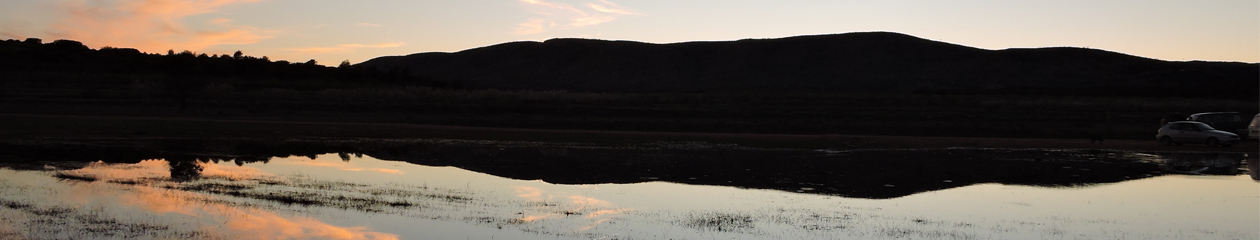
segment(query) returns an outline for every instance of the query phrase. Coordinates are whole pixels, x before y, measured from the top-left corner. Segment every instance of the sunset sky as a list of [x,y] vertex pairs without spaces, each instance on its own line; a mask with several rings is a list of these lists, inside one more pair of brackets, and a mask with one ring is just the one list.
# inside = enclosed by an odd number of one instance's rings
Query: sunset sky
[[538,41],[554,38],[592,38],[664,43],[692,41],[714,41],[871,31],[899,32],[923,38],[989,49],[1065,46],[1095,48],[1158,59],[1260,62],[1260,0],[1173,1],[1169,0],[1060,0],[1056,1],[968,0],[945,1],[923,0],[871,1],[829,0],[485,0],[15,0],[0,0],[0,39],[75,39],[95,48],[107,46],[136,48],[146,52],[164,52],[169,49],[221,54],[240,50],[249,55],[296,61],[314,59],[328,66],[347,60],[356,63],[380,56],[430,52],[449,52],[513,41]]

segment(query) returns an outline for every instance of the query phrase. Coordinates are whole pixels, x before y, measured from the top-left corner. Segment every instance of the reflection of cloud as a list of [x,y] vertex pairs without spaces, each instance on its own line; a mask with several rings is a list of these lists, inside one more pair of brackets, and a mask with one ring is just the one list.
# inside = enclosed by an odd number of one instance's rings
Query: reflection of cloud
[[612,204],[608,202],[601,200],[593,198],[578,196],[570,196],[570,199],[576,204],[581,205],[584,207],[588,206],[595,207],[601,207],[612,206]]
[[102,181],[137,181],[145,179],[154,179],[167,178],[170,174],[168,161],[162,160],[143,160],[138,163],[132,164],[115,164],[105,163],[101,161],[93,162],[84,168],[62,172],[64,174],[74,176],[90,177]]
[[226,166],[217,164],[203,163],[199,163],[202,167],[201,176],[211,178],[218,178],[234,180],[255,179],[265,176],[270,175],[255,167],[235,166],[236,165]]
[[622,213],[628,211],[625,209],[612,209],[608,210],[602,210],[593,212],[589,214],[587,214],[587,218],[594,218],[598,217],[602,215],[613,214],[617,214]]
[[376,168],[344,168],[340,170],[353,171],[372,171],[391,174],[402,174],[401,170],[392,169]]
[[236,219],[227,221],[226,227],[240,236],[257,239],[305,239],[318,238],[351,240],[356,239],[399,239],[397,235],[385,233],[369,231],[367,227],[340,227],[327,224],[315,219],[301,217],[287,218],[271,212],[261,211],[234,211],[233,215]]
[[349,166],[345,163],[318,162],[316,161],[302,161],[292,161],[282,162],[285,164],[299,165],[319,167],[326,167],[337,168],[338,170],[359,172],[362,171],[370,171],[393,174],[404,174],[401,170],[381,168],[358,168]]
[[[23,196],[5,195],[5,200],[38,206],[50,209],[65,209],[72,212],[65,215],[52,215],[48,217],[67,216],[88,216],[92,219],[109,220],[102,222],[84,221],[79,225],[58,226],[57,229],[76,230],[91,230],[95,233],[107,234],[113,231],[123,231],[128,233],[163,234],[152,232],[126,232],[133,229],[116,229],[138,219],[143,224],[151,224],[156,227],[148,230],[175,233],[194,231],[211,234],[223,234],[223,236],[205,236],[210,238],[237,239],[338,239],[345,240],[398,239],[397,235],[372,231],[366,227],[341,227],[328,224],[313,218],[281,215],[271,211],[226,204],[214,196],[177,190],[178,186],[125,185],[98,181],[93,182],[61,181],[38,172],[22,172],[0,169],[0,189],[40,189],[40,191],[25,191]],[[148,171],[164,161],[149,161],[133,164],[109,164],[110,169],[123,169],[135,171]],[[0,224],[10,220],[22,222],[41,219],[9,219],[6,214]]]
[[[170,175],[170,163],[166,160],[154,159],[152,160],[144,160],[134,164],[115,164],[100,162],[94,162],[83,168],[64,172],[65,175],[91,177],[101,181],[126,182],[144,182],[151,179],[168,179]],[[269,175],[258,168],[241,166],[226,166],[210,163],[196,162],[202,169],[199,176],[209,178],[217,178],[234,180],[255,179]]]
[[217,204],[207,204],[196,200],[206,197],[199,194],[184,192],[164,190],[148,187],[140,187],[127,194],[118,196],[123,204],[139,206],[157,214],[175,213],[192,216],[201,216],[208,215],[224,222],[227,231],[220,231],[227,234],[254,239],[308,239],[313,238],[354,240],[359,239],[398,239],[397,235],[370,231],[365,227],[340,227],[327,224],[315,219],[302,217],[285,217],[272,212],[254,209],[241,208]]
[[519,194],[517,196],[524,198],[531,201],[539,201],[548,200],[542,198],[542,190],[537,188],[524,186],[514,186],[514,191]]
[[535,13],[544,18],[531,18],[526,22],[519,24],[515,32],[522,35],[539,33],[544,32],[549,28],[555,27],[557,22],[564,22],[563,26],[577,27],[590,26],[604,23],[612,21],[623,15],[643,15],[606,0],[599,0],[599,3],[588,3],[580,5],[590,9],[586,10],[580,9],[570,4],[555,2],[551,2],[540,0],[517,0],[528,5]]
[[342,44],[331,47],[322,47],[300,48],[285,49],[283,50],[291,51],[298,54],[318,54],[341,53],[350,53],[362,48],[384,48],[399,47],[406,44],[402,42],[395,42],[391,43],[385,43],[365,45],[363,44]]
[[193,29],[185,26],[182,21],[188,17],[214,12],[219,7],[236,4],[256,2],[261,0],[130,0],[100,1],[72,0],[59,5],[59,10],[65,12],[69,17],[54,25],[52,37],[78,40],[87,44],[136,48],[150,52],[160,52],[168,49],[183,50],[200,50],[211,46],[227,44],[246,44],[253,43],[269,38],[262,30],[249,26],[233,25],[230,19],[217,18],[207,22],[208,27],[218,28],[217,30],[201,29]]

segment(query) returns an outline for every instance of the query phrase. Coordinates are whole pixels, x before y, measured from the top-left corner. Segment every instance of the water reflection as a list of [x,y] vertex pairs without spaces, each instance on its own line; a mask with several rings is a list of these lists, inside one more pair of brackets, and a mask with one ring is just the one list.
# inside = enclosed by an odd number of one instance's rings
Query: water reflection
[[1236,175],[1241,174],[1245,169],[1241,167],[1247,160],[1250,154],[1232,153],[1164,153],[1157,155],[1150,155],[1156,159],[1161,169],[1166,172],[1179,174],[1202,175]]
[[[86,239],[109,238],[189,238],[264,239],[398,239],[397,235],[373,231],[365,227],[344,227],[331,225],[314,218],[287,215],[224,200],[214,196],[179,190],[181,185],[196,179],[188,176],[229,179],[244,176],[262,176],[255,168],[225,168],[190,160],[182,164],[194,164],[200,167],[182,167],[177,171],[175,161],[158,160],[145,160],[135,164],[110,164],[97,162],[80,169],[62,172],[60,176],[80,176],[76,178],[59,181],[46,173],[17,171],[0,169],[0,189],[4,190],[0,198],[9,207],[1,209],[0,215],[7,219],[25,219],[26,221],[11,224],[8,228],[26,230],[25,236],[38,239],[53,238]],[[197,173],[167,177],[165,173],[190,172],[182,169],[198,169]]]
[[[700,185],[728,186],[875,199],[895,198],[918,193],[986,183],[994,183],[1054,187],[1078,186],[1120,182],[1168,174],[1242,174],[1243,153],[1145,153],[1099,150],[988,149],[922,149],[900,150],[826,151],[767,149],[755,149],[697,144],[671,144],[624,146],[591,146],[576,144],[439,140],[424,140],[381,142],[317,142],[297,141],[279,142],[180,140],[155,140],[147,142],[119,144],[126,147],[100,149],[104,144],[60,148],[56,151],[32,149],[54,146],[0,146],[0,151],[28,159],[48,159],[90,162],[98,159],[115,163],[133,163],[141,159],[169,159],[171,180],[181,181],[198,179],[201,170],[196,162],[232,162],[239,166],[255,162],[267,163],[273,157],[300,156],[309,160],[331,151],[342,163],[365,155],[377,158],[433,166],[451,166],[508,178],[566,184],[635,183],[661,181]],[[407,174],[399,169],[383,168],[343,167],[338,170],[371,172],[382,174]],[[327,163],[305,161],[285,164],[308,164],[338,168]]]
[[[352,149],[324,154],[283,154],[256,161],[237,161],[210,155],[194,158],[200,170],[196,178],[176,182],[171,160],[136,160],[131,163],[92,162],[79,169],[0,172],[0,237],[6,233],[79,232],[105,220],[78,221],[74,216],[53,226],[29,227],[50,218],[36,213],[67,212],[88,216],[99,209],[117,223],[156,238],[275,238],[360,239],[418,238],[435,239],[621,239],[893,239],[916,238],[996,239],[1069,238],[1214,239],[1255,238],[1256,185],[1245,176],[1207,176],[1161,175],[1161,163],[1186,155],[1067,151],[1063,152],[960,149],[948,151],[866,152],[769,151],[730,149],[749,158],[695,158],[706,151],[670,149],[610,150],[614,153],[640,152],[638,161],[595,154],[610,149],[569,147],[564,150],[533,151],[541,158],[513,156],[516,152],[543,148],[517,146],[419,146]],[[605,166],[613,164],[631,169],[629,173],[603,172],[639,177],[645,168],[666,181],[681,173],[699,179],[778,178],[748,162],[776,153],[785,169],[824,168],[825,172],[848,175],[848,184],[868,184],[854,179],[869,179],[882,188],[915,188],[914,184],[942,178],[966,184],[945,190],[920,191],[894,198],[844,198],[831,194],[737,188],[738,182],[721,186],[689,185],[655,181],[632,184],[560,185],[540,181],[502,178],[451,167],[439,167],[380,160],[373,156],[386,156],[411,162],[444,161],[507,175],[537,174],[529,164],[578,163],[569,157],[616,161],[586,165]],[[1094,175],[1115,174],[1110,168],[1141,167],[1143,177],[1103,184],[1080,179],[1112,179]],[[798,179],[819,178],[816,170],[793,170],[803,174],[771,186],[800,186]],[[694,158],[709,164],[697,165],[724,169],[702,171],[676,161]],[[901,162],[896,158],[933,155],[938,162]],[[48,185],[57,190],[50,193],[29,194]],[[831,187],[827,182],[811,182],[816,190]],[[727,159],[727,166],[713,166],[715,159]],[[136,237],[120,233],[98,238]],[[1012,176],[1046,170],[1033,177]],[[974,182],[997,178],[1001,184]],[[877,174],[891,175],[887,177],[852,178]],[[967,167],[968,163],[998,165]],[[68,212],[37,209],[75,209]],[[1036,176],[1062,179],[1036,180]],[[356,157],[350,150],[367,153]],[[61,235],[44,238],[75,238]]]

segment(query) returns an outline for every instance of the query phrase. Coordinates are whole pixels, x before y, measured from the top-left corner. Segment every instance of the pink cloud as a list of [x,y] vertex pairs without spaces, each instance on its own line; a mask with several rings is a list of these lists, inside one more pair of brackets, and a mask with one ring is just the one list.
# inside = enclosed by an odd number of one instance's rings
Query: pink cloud
[[362,48],[388,48],[404,46],[405,42],[389,42],[391,43],[368,44],[341,44],[331,47],[320,47],[298,48],[283,49],[283,50],[290,51],[296,54],[310,55],[319,54],[347,53],[351,53]]
[[524,3],[539,17],[531,18],[526,22],[518,24],[515,34],[526,35],[545,32],[559,25],[563,27],[585,27],[610,22],[624,15],[643,15],[606,0],[599,0],[598,3],[593,2],[582,4],[585,8],[579,8],[569,4],[556,2],[550,2],[542,0],[517,0]]
[[235,25],[231,19],[218,18],[190,27],[185,24],[187,17],[214,12],[220,7],[262,1],[260,0],[126,0],[104,1],[71,0],[60,4],[58,9],[67,15],[52,27],[51,37],[77,40],[93,46],[110,46],[135,48],[150,52],[162,52],[169,49],[199,51],[212,46],[230,44],[246,44],[255,43],[271,37],[265,31],[251,26]]

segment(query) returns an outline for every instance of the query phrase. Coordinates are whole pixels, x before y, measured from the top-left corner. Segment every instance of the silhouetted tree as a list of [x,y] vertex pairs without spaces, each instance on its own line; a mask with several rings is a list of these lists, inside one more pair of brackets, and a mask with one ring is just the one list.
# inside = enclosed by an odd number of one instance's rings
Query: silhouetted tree
[[72,40],[60,39],[49,44],[57,48],[67,50],[90,50],[90,48],[80,42]]
[[243,53],[242,52],[238,50],[231,56],[235,59],[241,59],[243,55]]
[[338,68],[343,69],[347,69],[352,66],[351,62],[348,60],[343,60],[338,66]]

